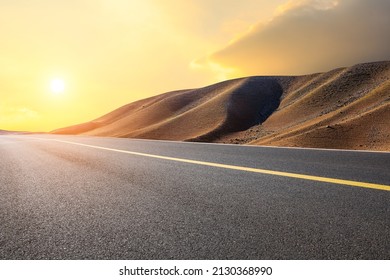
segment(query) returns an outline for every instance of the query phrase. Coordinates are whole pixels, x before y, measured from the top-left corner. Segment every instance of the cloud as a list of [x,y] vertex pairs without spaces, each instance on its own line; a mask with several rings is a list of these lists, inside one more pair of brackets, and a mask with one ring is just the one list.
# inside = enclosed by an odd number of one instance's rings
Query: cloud
[[240,75],[303,74],[326,71],[335,68],[365,62],[390,59],[390,0],[375,0],[371,1],[361,0],[296,0],[279,7],[274,16],[269,22],[256,24],[244,35],[231,43],[224,48],[203,59],[198,62],[207,61],[206,63],[218,64],[220,68],[236,69],[234,76]]
[[23,123],[24,122],[28,120],[28,121],[35,120],[39,119],[39,114],[35,111],[25,107],[12,107],[7,106],[4,104],[0,104],[0,123],[1,127],[9,126],[11,124]]

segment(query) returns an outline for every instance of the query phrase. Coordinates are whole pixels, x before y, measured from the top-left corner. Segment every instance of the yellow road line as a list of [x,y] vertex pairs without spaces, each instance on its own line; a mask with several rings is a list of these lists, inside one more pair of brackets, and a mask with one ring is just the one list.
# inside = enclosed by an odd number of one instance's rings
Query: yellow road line
[[[390,191],[390,186],[386,185],[355,181],[332,178],[316,176],[306,175],[297,173],[293,173],[277,171],[255,168],[245,167],[232,165],[201,161],[157,155],[135,152],[104,147],[73,142],[54,139],[49,139],[54,141],[71,144],[104,150],[117,152],[134,155],[152,158],[174,161],[199,165],[215,167],[249,172],[266,174],[271,175],[294,178],[306,180],[316,181],[349,186],[366,188],[379,190]],[[41,139],[44,140],[49,140],[47,139]]]

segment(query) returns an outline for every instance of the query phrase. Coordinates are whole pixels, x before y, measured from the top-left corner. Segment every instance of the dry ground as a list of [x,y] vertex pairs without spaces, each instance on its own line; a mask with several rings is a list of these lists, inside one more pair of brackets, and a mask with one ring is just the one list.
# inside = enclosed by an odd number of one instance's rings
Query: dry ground
[[390,62],[376,62],[356,65],[352,67],[336,69],[329,72],[300,76],[266,77],[250,77],[226,81],[203,88],[170,92],[128,104],[91,122],[60,129],[53,131],[59,134],[79,134],[107,136],[190,141],[201,141],[261,145],[380,150],[390,151]]

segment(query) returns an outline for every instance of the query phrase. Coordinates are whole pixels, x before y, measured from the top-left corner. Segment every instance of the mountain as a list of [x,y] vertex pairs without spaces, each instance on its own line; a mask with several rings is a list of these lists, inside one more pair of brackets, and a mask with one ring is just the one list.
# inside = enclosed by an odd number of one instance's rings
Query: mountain
[[2,130],[0,128],[0,135],[15,134],[26,134],[27,132],[14,131]]
[[265,145],[378,150],[390,150],[390,61],[359,64],[346,68],[340,68],[324,73],[319,73],[301,76],[256,76],[230,80],[202,88],[176,91],[166,93],[128,104],[90,122],[59,129],[52,132],[58,134],[77,134],[154,139],[214,142]]

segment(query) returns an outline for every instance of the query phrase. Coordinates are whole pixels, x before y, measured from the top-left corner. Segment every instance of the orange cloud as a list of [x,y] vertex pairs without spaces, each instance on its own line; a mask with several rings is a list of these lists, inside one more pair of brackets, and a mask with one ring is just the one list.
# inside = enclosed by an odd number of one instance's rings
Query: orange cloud
[[267,23],[254,26],[250,31],[224,48],[214,53],[208,57],[208,63],[218,64],[220,68],[239,69],[235,72],[243,75],[302,74],[325,71],[334,68],[364,62],[390,59],[390,1],[384,0],[367,1],[363,0],[324,1],[318,0],[300,0],[290,2],[278,8],[273,19]]

